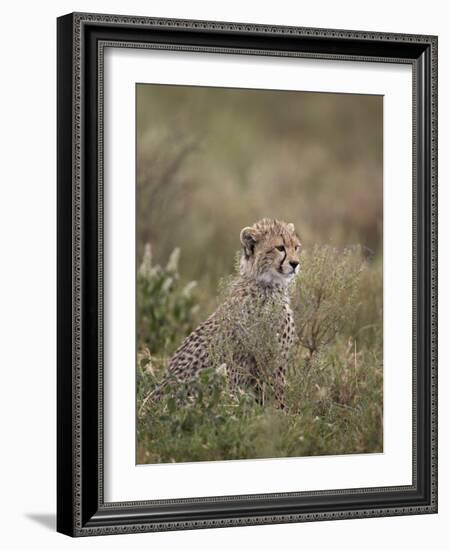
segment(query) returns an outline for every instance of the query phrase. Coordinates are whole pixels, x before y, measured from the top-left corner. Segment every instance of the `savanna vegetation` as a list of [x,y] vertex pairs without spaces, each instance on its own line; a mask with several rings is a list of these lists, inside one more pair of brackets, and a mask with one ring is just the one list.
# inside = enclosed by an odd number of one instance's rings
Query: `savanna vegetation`
[[[138,416],[137,463],[149,463],[376,452],[382,452],[383,369],[382,353],[382,103],[379,97],[324,94],[232,90],[144,85],[137,88],[138,151],[137,250],[139,261],[137,277],[137,410]],[[147,397],[165,375],[168,360],[183,338],[213,311],[231,283],[240,229],[265,216],[294,222],[303,242],[301,273],[291,289],[291,301],[299,339],[288,368],[287,411],[278,410],[269,396],[262,404],[250,392],[230,393],[224,368],[205,370],[192,382],[169,386],[159,401]],[[251,346],[269,362],[274,349],[269,342],[269,316],[253,330]],[[227,354],[224,341],[218,353],[211,342],[211,357]]]

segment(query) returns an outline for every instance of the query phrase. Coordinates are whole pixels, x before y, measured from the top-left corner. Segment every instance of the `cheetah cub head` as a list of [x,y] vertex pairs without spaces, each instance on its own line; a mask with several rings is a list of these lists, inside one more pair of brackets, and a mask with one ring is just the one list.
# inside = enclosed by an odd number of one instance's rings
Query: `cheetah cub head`
[[243,228],[240,234],[242,249],[240,264],[240,272],[242,276],[255,278],[258,283],[269,286],[278,285],[287,286],[299,271],[299,254],[302,247],[293,224],[271,219],[262,219],[250,227]]

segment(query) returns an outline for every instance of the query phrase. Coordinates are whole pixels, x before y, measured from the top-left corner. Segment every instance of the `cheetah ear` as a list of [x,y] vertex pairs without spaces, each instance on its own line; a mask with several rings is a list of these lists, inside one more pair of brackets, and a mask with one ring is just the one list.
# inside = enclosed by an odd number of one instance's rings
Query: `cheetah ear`
[[295,233],[295,227],[293,223],[289,223],[287,224],[287,228],[291,233]]
[[254,229],[250,227],[246,227],[241,230],[240,236],[240,240],[245,252],[246,256],[250,256],[254,251],[254,247],[256,243],[256,235]]

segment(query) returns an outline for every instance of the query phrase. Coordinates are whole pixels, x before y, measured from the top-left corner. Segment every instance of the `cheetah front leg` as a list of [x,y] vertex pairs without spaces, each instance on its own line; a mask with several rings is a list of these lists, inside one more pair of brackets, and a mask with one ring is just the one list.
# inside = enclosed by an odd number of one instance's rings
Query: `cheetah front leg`
[[286,412],[288,409],[286,402],[286,394],[285,390],[286,384],[286,368],[284,364],[277,369],[275,376],[274,383],[274,391],[275,401],[278,408]]

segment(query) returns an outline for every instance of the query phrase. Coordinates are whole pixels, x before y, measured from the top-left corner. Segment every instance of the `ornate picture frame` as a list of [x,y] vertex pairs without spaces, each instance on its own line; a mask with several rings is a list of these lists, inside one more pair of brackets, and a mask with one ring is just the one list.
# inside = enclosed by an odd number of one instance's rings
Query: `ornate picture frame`
[[[80,536],[355,518],[430,513],[437,513],[437,37],[431,36],[257,25],[249,24],[76,13],[58,18],[58,139],[58,262],[58,401],[57,531],[72,536]],[[413,356],[412,412],[413,418],[412,481],[411,485],[217,496],[211,495],[195,498],[155,499],[149,494],[147,500],[107,502],[104,497],[104,372],[103,350],[104,272],[103,102],[104,80],[104,51],[106,47],[218,53],[226,56],[243,55],[404,64],[412,67],[413,182],[413,305]]]

